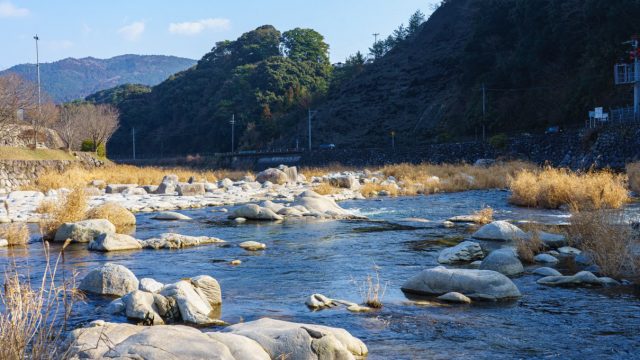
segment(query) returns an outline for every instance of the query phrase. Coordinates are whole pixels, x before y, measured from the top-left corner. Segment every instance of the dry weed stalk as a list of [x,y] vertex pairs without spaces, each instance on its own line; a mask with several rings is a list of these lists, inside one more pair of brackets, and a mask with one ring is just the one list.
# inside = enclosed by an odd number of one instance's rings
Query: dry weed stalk
[[638,233],[631,226],[622,211],[614,210],[576,211],[574,208],[571,219],[571,224],[568,228],[571,244],[586,252],[599,267],[602,273],[608,276],[616,278],[628,277],[636,280],[640,280],[640,257],[637,252],[636,247],[640,246]]
[[356,287],[359,294],[363,300],[364,304],[372,308],[380,308],[384,305],[382,303],[388,284],[388,282],[381,283],[381,281],[378,267],[374,265],[374,275],[368,274],[365,279],[359,281],[353,278],[351,281]]
[[5,238],[8,242],[9,246],[24,245],[28,243],[30,237],[30,233],[28,228],[25,223],[12,223],[0,229],[0,238]]
[[25,274],[14,264],[12,268],[5,270],[4,281],[4,291],[0,293],[0,303],[2,307],[0,314],[0,359],[14,360],[25,359],[58,359],[63,357],[61,346],[66,329],[66,325],[74,304],[81,296],[75,286],[76,273],[67,278],[64,271],[58,276],[58,268],[62,258],[61,253],[53,264],[51,261],[48,244],[44,243],[46,260],[44,272],[41,279],[33,286],[30,279],[29,273]]

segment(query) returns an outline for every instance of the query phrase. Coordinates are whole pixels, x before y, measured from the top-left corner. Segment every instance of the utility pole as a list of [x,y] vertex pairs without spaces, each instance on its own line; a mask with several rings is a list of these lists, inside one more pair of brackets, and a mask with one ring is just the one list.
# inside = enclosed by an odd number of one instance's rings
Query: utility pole
[[235,114],[232,114],[232,119],[230,120],[231,128],[231,152],[233,155],[235,144],[234,145],[235,140],[234,138],[235,138],[234,134],[235,130]]
[[132,150],[133,160],[136,160],[136,155],[135,138],[135,129],[136,128],[132,127]]
[[[41,116],[41,87],[40,76],[39,53],[39,48],[38,44],[39,38],[37,34],[33,37],[36,44],[36,66],[37,70],[38,102],[38,117],[37,121],[42,121]],[[34,133],[34,149],[37,148],[37,135],[35,123],[36,120],[35,117],[32,117],[32,125]]]
[[375,36],[374,37],[374,44],[378,43],[377,42],[377,37],[381,34],[377,33],[375,33],[371,35]]
[[482,139],[483,143],[486,140],[485,135],[485,129],[486,109],[486,88],[484,82],[482,85]]
[[308,148],[310,152],[312,150],[311,131],[311,117],[315,115],[317,111],[312,111],[310,108],[308,111]]

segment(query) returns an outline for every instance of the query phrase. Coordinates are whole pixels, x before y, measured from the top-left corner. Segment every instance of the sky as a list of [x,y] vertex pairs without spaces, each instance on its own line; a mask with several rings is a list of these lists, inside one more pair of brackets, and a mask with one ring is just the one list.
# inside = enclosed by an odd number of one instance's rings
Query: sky
[[282,32],[296,27],[312,28],[323,34],[330,47],[331,62],[339,62],[359,50],[366,53],[374,38],[372,34],[379,33],[385,37],[402,23],[406,24],[410,15],[418,9],[428,16],[437,0],[339,0],[306,1],[282,0],[172,0],[0,0],[0,70],[22,63],[35,63],[35,33],[40,37],[40,62],[50,62],[69,57],[88,57],[105,58],[125,54],[171,55],[199,59],[214,46],[216,41],[236,39],[240,35],[261,25],[271,24]]

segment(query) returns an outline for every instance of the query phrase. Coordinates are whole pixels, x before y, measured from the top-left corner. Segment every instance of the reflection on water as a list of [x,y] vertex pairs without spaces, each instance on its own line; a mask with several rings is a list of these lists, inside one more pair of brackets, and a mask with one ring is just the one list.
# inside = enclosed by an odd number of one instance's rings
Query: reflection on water
[[[65,250],[65,267],[79,271],[81,275],[102,263],[109,261],[128,266],[139,278],[150,277],[162,282],[173,282],[185,277],[207,274],[219,279],[223,294],[222,319],[231,323],[268,317],[342,327],[363,340],[370,349],[370,359],[532,358],[634,358],[640,341],[640,302],[631,289],[562,289],[538,286],[534,276],[526,275],[513,279],[524,295],[520,300],[508,303],[483,303],[461,306],[447,306],[423,298],[409,299],[398,289],[405,280],[426,267],[435,266],[438,251],[467,237],[472,230],[463,226],[447,229],[440,227],[437,223],[453,215],[468,214],[486,205],[494,208],[498,219],[531,220],[557,224],[567,221],[567,213],[510,207],[507,202],[508,193],[499,191],[472,192],[421,197],[346,202],[341,204],[373,218],[374,222],[346,221],[263,223],[234,224],[226,221],[225,214],[203,209],[184,212],[195,219],[188,222],[161,222],[150,219],[150,214],[138,214],[139,224],[134,235],[139,238],[148,238],[169,231],[192,235],[207,235],[223,238],[233,245],[250,239],[268,244],[267,250],[260,252],[247,252],[236,246],[206,246],[181,250],[141,250],[128,252],[98,253],[86,251],[86,245],[72,245]],[[373,271],[374,264],[380,267],[381,280],[389,282],[382,311],[364,314],[351,314],[342,307],[314,312],[304,306],[305,297],[317,292],[335,298],[359,301],[358,293],[350,279],[361,279]],[[43,247],[37,242],[27,247],[0,250],[0,267],[4,268],[12,261],[26,263],[36,271],[43,263]],[[79,305],[73,320],[77,325],[100,318],[119,322],[127,319],[105,315],[104,308],[110,299],[90,295],[87,303]],[[229,266],[228,261],[241,259],[241,266]],[[638,212],[635,203],[628,212],[635,216]],[[53,244],[51,248],[54,254],[61,246]]]

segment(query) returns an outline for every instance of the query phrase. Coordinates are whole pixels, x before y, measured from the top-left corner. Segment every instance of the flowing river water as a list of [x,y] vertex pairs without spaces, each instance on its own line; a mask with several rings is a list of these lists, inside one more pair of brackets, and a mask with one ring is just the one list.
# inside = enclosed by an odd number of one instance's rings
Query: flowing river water
[[[226,220],[226,214],[213,208],[185,211],[194,221],[164,222],[150,219],[152,214],[139,214],[135,237],[144,239],[169,231],[187,235],[205,235],[218,237],[228,241],[228,246],[209,245],[181,250],[144,250],[107,253],[89,252],[84,244],[73,245],[65,251],[64,268],[78,270],[80,278],[91,269],[105,262],[114,262],[129,267],[139,278],[151,277],[165,284],[204,273],[215,277],[221,284],[223,299],[221,318],[230,323],[269,317],[298,322],[314,323],[345,328],[369,347],[369,359],[554,358],[563,359],[640,358],[640,295],[632,286],[608,288],[553,288],[536,284],[537,277],[529,273],[536,266],[528,266],[524,275],[513,278],[523,296],[518,301],[464,305],[445,305],[430,301],[412,301],[401,292],[400,287],[405,280],[426,268],[436,266],[438,251],[470,235],[471,230],[464,225],[446,229],[439,224],[452,215],[468,214],[484,206],[492,206],[495,219],[530,220],[559,224],[568,221],[568,214],[561,211],[535,210],[515,207],[508,204],[508,192],[491,190],[404,198],[390,198],[341,202],[342,206],[369,217],[372,221],[293,221],[281,223],[254,223],[236,224]],[[381,280],[386,286],[383,309],[369,313],[350,313],[343,307],[311,312],[305,305],[305,299],[315,292],[333,298],[360,302],[361,298],[354,280],[361,281],[374,272],[374,266],[378,268]],[[34,240],[27,248],[0,249],[0,270],[13,263],[30,270],[35,279],[44,263],[42,243]],[[124,317],[109,315],[104,310],[111,299],[89,295],[87,301],[77,306],[72,321],[75,327],[96,319],[127,321]],[[259,252],[248,252],[234,245],[247,240],[255,240],[267,244],[267,250]],[[561,263],[557,269],[566,274],[576,271],[570,263]],[[631,205],[626,211],[634,216],[640,212],[637,205]],[[407,222],[406,218],[424,218],[432,222]],[[234,259],[241,259],[242,265],[233,267],[227,264]]]

